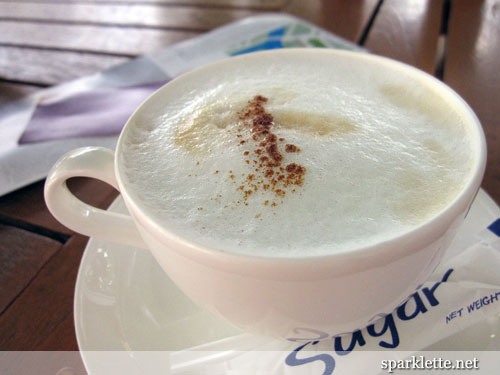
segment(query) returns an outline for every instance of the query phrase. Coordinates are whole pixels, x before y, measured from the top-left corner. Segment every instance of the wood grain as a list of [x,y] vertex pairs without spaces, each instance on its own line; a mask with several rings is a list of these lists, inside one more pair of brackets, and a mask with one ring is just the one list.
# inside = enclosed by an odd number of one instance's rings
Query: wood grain
[[296,0],[292,0],[284,7],[283,11],[303,18],[323,28],[353,42],[358,42],[366,27],[378,3],[378,0],[353,0],[351,1],[337,0],[326,1],[322,0],[312,0],[308,1]]
[[203,8],[176,6],[162,7],[152,4],[133,3],[129,4],[120,3],[114,4],[103,3],[99,4],[93,3],[82,4],[68,3],[61,3],[57,4],[51,3],[0,3],[0,19],[7,20],[57,22],[104,25],[113,25],[164,28],[174,28],[187,30],[206,31],[232,21],[258,14],[259,11],[234,8],[223,9],[213,8]]
[[136,28],[110,27],[87,25],[66,25],[8,21],[0,21],[0,44],[19,45],[29,47],[70,50],[75,51],[108,53],[124,56],[133,56],[166,46],[197,35],[197,32],[188,31],[159,30]]
[[[43,196],[43,190],[44,182],[42,181],[28,186],[6,195],[0,198],[0,215],[14,219],[59,233],[69,235],[75,233],[61,224],[51,215],[46,206]],[[69,181],[68,185],[77,197],[90,204],[100,208],[107,208],[117,195],[117,192],[111,186],[99,181],[86,178],[76,178]]]
[[74,315],[73,310],[54,328],[36,348],[37,350],[50,351],[57,351],[61,350],[70,351],[79,351],[76,335],[74,321]]
[[63,333],[70,336],[64,341],[65,345],[46,346],[51,342],[55,342],[52,335],[56,333],[61,334],[58,327],[62,325],[68,326],[67,319],[71,317],[73,309],[73,300],[76,277],[80,261],[87,238],[75,235],[52,257],[31,282],[30,288],[26,289],[9,307],[0,317],[0,350],[37,350],[41,348],[45,350],[74,350],[76,346],[75,335],[66,328]]
[[417,67],[429,73],[433,74],[435,70],[438,39],[441,25],[441,17],[443,6],[443,0],[402,1],[398,0],[384,0],[366,40],[365,46],[373,53],[392,58]]
[[[0,48],[0,78],[11,80],[27,82],[48,85],[58,84],[73,79],[98,72],[129,60],[129,57],[102,55],[75,52],[71,51],[59,51],[28,48],[22,48],[10,46],[4,46]],[[0,92],[4,91],[0,87]]]
[[0,236],[2,240],[0,243],[0,283],[2,292],[0,294],[0,315],[15,298],[30,284],[31,280],[49,259],[61,248],[62,244],[59,242],[43,236],[10,226],[0,224]]
[[488,145],[488,163],[483,185],[484,189],[500,204],[500,120],[499,100],[500,88],[500,25],[500,0],[487,0],[483,1],[467,0],[452,1],[450,18],[448,26],[448,38],[446,60],[444,70],[444,81],[457,91],[469,104],[477,114],[484,128]]

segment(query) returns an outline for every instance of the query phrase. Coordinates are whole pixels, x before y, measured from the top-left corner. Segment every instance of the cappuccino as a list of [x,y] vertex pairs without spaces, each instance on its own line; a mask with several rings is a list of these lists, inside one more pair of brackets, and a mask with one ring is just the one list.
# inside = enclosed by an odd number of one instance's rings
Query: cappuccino
[[215,65],[205,68],[204,74],[189,75],[169,83],[170,90],[161,89],[140,108],[124,131],[120,156],[129,193],[141,209],[167,230],[194,243],[222,251],[262,256],[285,257],[314,256],[346,251],[383,242],[416,228],[436,216],[452,203],[468,184],[475,166],[479,141],[463,120],[452,97],[427,77],[401,66],[399,70],[382,62],[344,56],[323,56],[288,59],[277,55],[256,54],[243,62],[235,57],[229,69]]

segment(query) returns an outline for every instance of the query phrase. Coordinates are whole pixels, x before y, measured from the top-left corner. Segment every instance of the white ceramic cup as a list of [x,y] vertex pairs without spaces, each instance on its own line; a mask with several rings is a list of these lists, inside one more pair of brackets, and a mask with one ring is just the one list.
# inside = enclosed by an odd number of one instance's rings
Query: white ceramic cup
[[[377,315],[389,313],[417,289],[432,273],[462,222],[480,186],[486,162],[486,149],[484,137],[479,121],[467,104],[447,86],[423,72],[395,61],[367,54],[330,50],[291,50],[256,53],[228,59],[202,68],[182,76],[162,87],[154,96],[181,89],[184,82],[192,82],[205,75],[220,74],[234,63],[241,63],[252,59],[283,58],[290,60],[299,55],[310,54],[311,58],[362,59],[367,64],[382,64],[389,68],[394,67],[421,81],[448,99],[464,121],[474,129],[470,135],[477,138],[477,163],[465,188],[452,204],[437,216],[412,231],[391,240],[351,251],[320,256],[293,258],[262,257],[223,252],[194,244],[187,238],[180,238],[148,216],[130,196],[122,175],[121,159],[123,134],[135,123],[129,120],[122,132],[115,153],[107,149],[91,147],[74,150],[60,159],[50,171],[45,187],[45,198],[49,209],[57,219],[73,230],[92,237],[150,249],[153,255],[172,280],[196,303],[220,315],[235,325],[251,332],[286,338],[296,336],[298,332],[316,332],[319,339],[343,332],[351,332],[365,326]],[[76,176],[94,177],[119,189],[131,216],[107,212],[90,206],[76,198],[67,188],[66,180]],[[132,117],[144,108],[144,102]]]

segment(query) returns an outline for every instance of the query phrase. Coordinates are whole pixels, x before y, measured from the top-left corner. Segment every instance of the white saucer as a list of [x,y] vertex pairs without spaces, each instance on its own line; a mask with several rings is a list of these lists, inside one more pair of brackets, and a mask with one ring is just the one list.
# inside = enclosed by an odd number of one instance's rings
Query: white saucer
[[[185,297],[169,279],[153,258],[148,251],[97,240],[90,239],[81,262],[76,287],[74,306],[76,331],[79,348],[83,351],[121,351],[125,350],[140,351],[176,351],[196,347],[222,340],[232,342],[231,337],[238,335],[241,339],[248,335],[208,312],[202,310]],[[500,350],[500,318],[496,317],[482,322],[429,347],[430,350]],[[470,233],[477,233],[500,216],[500,207],[481,189],[461,230],[454,243],[455,248],[464,248],[470,240]],[[109,209],[113,211],[125,212],[124,202],[118,197]],[[84,360],[90,373],[99,366],[84,355]],[[233,348],[238,351],[245,348]],[[240,338],[237,342],[243,342]]]

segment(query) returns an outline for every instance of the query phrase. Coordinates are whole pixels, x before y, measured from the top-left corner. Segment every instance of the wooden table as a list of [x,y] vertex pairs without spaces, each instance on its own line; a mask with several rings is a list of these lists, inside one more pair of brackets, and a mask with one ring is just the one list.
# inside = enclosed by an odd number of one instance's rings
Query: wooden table
[[[123,62],[144,52],[192,37],[228,22],[264,12],[275,11],[297,15],[349,40],[364,46],[372,52],[406,62],[438,77],[456,90],[475,110],[484,127],[489,147],[488,154],[489,160],[483,187],[496,201],[500,202],[500,8],[500,0],[313,0],[307,1],[291,0],[108,0],[104,1],[52,0],[0,0],[0,102],[10,101],[45,87],[86,75]],[[73,295],[78,266],[88,239],[69,230],[53,219],[47,210],[42,195],[44,181],[40,181],[0,198],[0,350],[78,350],[73,323]],[[118,194],[109,186],[91,180],[78,179],[71,181],[71,188],[82,199],[99,207],[106,208]]]

